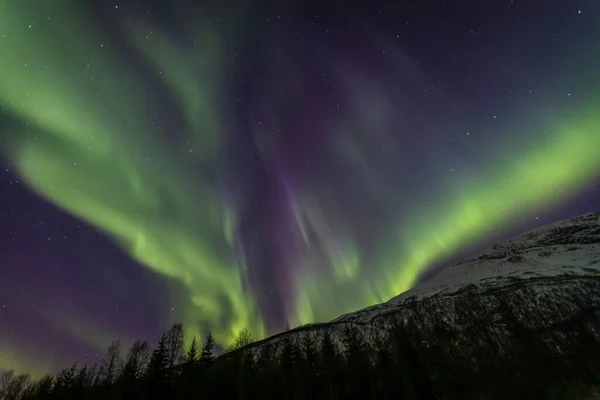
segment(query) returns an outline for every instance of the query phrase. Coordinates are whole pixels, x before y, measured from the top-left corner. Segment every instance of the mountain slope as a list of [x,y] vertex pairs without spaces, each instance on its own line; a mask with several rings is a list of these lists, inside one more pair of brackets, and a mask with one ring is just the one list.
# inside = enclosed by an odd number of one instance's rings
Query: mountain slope
[[387,302],[338,317],[331,322],[345,322],[364,323],[373,320],[381,312],[388,313],[393,309],[418,300],[431,299],[455,295],[476,290],[482,292],[517,283],[523,284],[538,282],[546,285],[580,281],[576,278],[600,278],[600,213],[590,213],[584,215],[540,227],[526,232],[502,244],[495,245],[478,258],[456,264],[445,269],[428,281],[412,289],[393,298]]
[[330,334],[340,349],[344,349],[344,332],[348,326],[357,328],[372,350],[399,323],[407,327],[418,351],[427,352],[434,348],[459,358],[474,359],[477,352],[488,351],[501,358],[509,358],[530,340],[546,344],[567,358],[567,353],[574,357],[584,350],[582,343],[590,350],[590,343],[600,343],[600,213],[591,213],[528,231],[511,240],[493,247],[477,258],[450,266],[428,281],[384,303],[343,315],[330,322],[306,325],[255,343],[243,349],[257,355],[266,346],[277,352],[288,338],[299,344],[307,333],[318,341],[326,333]]

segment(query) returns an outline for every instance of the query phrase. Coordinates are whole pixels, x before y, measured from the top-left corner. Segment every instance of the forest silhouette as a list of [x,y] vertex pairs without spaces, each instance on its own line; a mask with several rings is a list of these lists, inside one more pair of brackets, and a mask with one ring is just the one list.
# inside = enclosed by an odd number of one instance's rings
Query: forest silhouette
[[324,324],[319,334],[301,328],[278,335],[278,343],[267,340],[255,344],[247,328],[241,331],[232,347],[215,358],[215,342],[210,332],[200,347],[195,337],[189,347],[185,349],[182,324],[176,324],[166,331],[153,348],[147,341],[137,341],[124,353],[120,341],[114,341],[108,348],[101,362],[92,366],[75,364],[58,373],[47,375],[37,381],[30,381],[26,375],[2,374],[0,381],[0,400],[39,400],[88,399],[92,400],[179,399],[310,399],[433,399],[592,398],[600,359],[581,358],[579,365],[563,362],[540,341],[524,339],[516,350],[518,356],[509,359],[498,357],[491,347],[478,347],[476,366],[443,346],[444,332],[438,332],[442,340],[437,343],[425,343],[415,327],[396,321],[375,343],[369,343],[357,327],[350,325],[334,329]]

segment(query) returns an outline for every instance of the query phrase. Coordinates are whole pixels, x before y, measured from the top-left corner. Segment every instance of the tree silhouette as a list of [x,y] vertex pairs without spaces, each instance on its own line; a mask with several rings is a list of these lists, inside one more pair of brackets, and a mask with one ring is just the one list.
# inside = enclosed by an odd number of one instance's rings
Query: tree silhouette
[[214,359],[213,353],[215,342],[213,337],[211,333],[209,332],[206,338],[206,340],[203,346],[199,361],[202,366],[207,366],[211,364]]
[[121,352],[121,344],[119,340],[114,340],[108,348],[105,357],[102,361],[101,365],[103,370],[103,385],[109,385],[113,383],[120,368],[122,363],[120,354]]
[[[42,399],[50,399],[52,391],[54,387],[55,380],[54,376],[50,375],[46,375],[40,379],[33,387],[32,393],[30,393],[30,396],[36,396],[33,398]],[[100,382],[99,381],[95,387],[100,388]]]
[[166,335],[166,348],[167,364],[169,368],[173,368],[173,367],[181,362],[184,358],[184,344],[183,325],[180,323],[172,325]]
[[0,399],[2,399],[6,397],[8,393],[8,390],[14,377],[14,371],[10,370],[11,371],[0,371]]
[[341,383],[342,367],[342,362],[336,346],[329,332],[325,332],[322,339],[319,363],[319,382],[323,395],[330,399],[339,399],[342,387]]
[[150,360],[151,352],[151,348],[148,342],[138,340],[132,345],[128,353],[127,358],[122,371],[122,377],[134,380],[139,379],[145,371]]
[[374,374],[376,378],[374,384],[374,397],[380,399],[388,399],[397,398],[398,393],[401,393],[399,382],[401,382],[402,377],[398,372],[397,366],[393,359],[389,336],[385,334],[376,340],[375,349],[375,357]]
[[252,341],[252,336],[250,332],[246,326],[239,331],[238,335],[235,340],[233,347],[233,350],[241,349],[243,347],[251,343]]
[[[77,363],[53,375],[49,375],[34,383],[29,382],[27,376],[7,372],[0,374],[0,400],[144,400],[241,399],[282,400],[401,399],[407,400],[440,398],[447,399],[484,398],[492,400],[510,398],[577,398],[581,394],[592,395],[584,389],[598,382],[597,369],[600,346],[589,326],[596,323],[587,316],[577,317],[578,331],[569,333],[571,348],[561,356],[555,352],[554,340],[568,336],[566,332],[558,332],[525,330],[506,353],[508,358],[502,359],[494,348],[487,351],[475,343],[467,348],[474,332],[465,332],[466,343],[459,343],[446,332],[445,341],[453,340],[452,346],[441,346],[438,338],[424,336],[415,323],[428,324],[434,333],[440,326],[440,314],[426,315],[386,325],[376,323],[371,332],[377,332],[377,337],[365,336],[364,326],[345,323],[290,332],[267,342],[253,344],[246,329],[235,340],[236,350],[215,358],[213,349],[216,343],[209,332],[199,356],[195,338],[187,351],[183,363],[179,362],[180,325],[165,331],[153,351],[147,342],[137,341],[131,346],[123,364],[120,358],[120,344],[117,340],[110,345],[99,370],[96,365],[78,367]],[[460,358],[462,353],[479,359],[468,362]],[[498,374],[503,369],[510,371],[504,375]],[[577,357],[564,362],[566,356]],[[495,376],[503,377],[499,384]]]
[[310,399],[317,399],[317,377],[319,357],[316,340],[312,334],[307,332],[302,337],[302,350],[304,357],[302,367],[302,376],[306,386],[307,398]]
[[159,398],[168,394],[170,383],[170,373],[173,372],[168,370],[169,366],[169,355],[167,345],[168,337],[166,331],[161,337],[157,347],[153,351],[148,367],[148,371],[146,375],[148,391],[150,398]]
[[196,337],[193,337],[191,344],[186,354],[185,359],[185,363],[193,365],[197,363],[198,361],[198,347]]
[[131,346],[119,380],[120,381],[122,397],[125,398],[134,398],[141,390],[138,383],[145,372],[150,360],[151,349],[149,343],[146,341],[137,341]]
[[293,387],[296,389],[290,392],[286,390],[286,398],[291,399],[302,398],[302,389],[303,389],[301,372],[302,368],[302,355],[301,350],[295,340],[288,336],[283,339],[283,346],[281,352],[279,363],[279,366],[282,373],[282,384],[287,388]]
[[0,373],[0,399],[5,399],[10,400],[15,399],[19,399],[24,391],[28,383],[29,379],[28,375],[15,375],[13,371],[5,371]]
[[401,373],[406,395],[408,399],[434,399],[433,386],[429,371],[425,368],[422,361],[409,336],[409,332],[415,332],[417,328],[412,325],[410,330],[405,327],[400,321],[391,328],[391,340],[398,358]]
[[181,398],[186,399],[193,399],[197,398],[200,391],[200,386],[198,380],[199,365],[198,354],[198,347],[196,338],[194,337],[191,344],[186,353],[185,360],[180,369],[180,374],[176,378],[176,385],[179,389]]

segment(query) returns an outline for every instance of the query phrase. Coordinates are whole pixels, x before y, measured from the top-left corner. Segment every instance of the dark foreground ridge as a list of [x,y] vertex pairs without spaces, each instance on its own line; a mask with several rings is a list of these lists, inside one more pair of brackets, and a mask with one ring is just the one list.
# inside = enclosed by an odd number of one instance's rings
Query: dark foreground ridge
[[114,342],[100,366],[75,366],[31,384],[25,377],[3,376],[0,385],[0,399],[320,399],[595,399],[600,396],[600,326],[600,213],[585,215],[532,230],[487,251],[479,257],[447,268],[429,281],[384,303],[344,315],[329,323],[310,324],[253,343],[247,331],[241,333],[234,347],[218,359],[212,356],[213,339],[208,337],[201,352],[194,343],[184,357],[182,326],[174,324],[153,350],[147,342],[136,342],[122,360],[119,343]]

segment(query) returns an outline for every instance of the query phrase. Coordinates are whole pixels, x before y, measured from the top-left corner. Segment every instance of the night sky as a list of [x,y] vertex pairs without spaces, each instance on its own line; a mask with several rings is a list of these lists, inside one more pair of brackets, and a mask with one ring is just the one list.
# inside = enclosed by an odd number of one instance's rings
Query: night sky
[[308,322],[321,321],[392,298],[451,262],[469,257],[492,243],[534,226],[600,209],[600,3],[596,1],[307,1],[293,5],[280,1],[228,1],[218,6],[198,7],[198,1],[0,0],[0,368],[39,375],[72,364],[97,362],[112,339],[121,339],[125,346],[140,338],[154,342],[171,322],[184,322],[187,340],[210,331],[226,347],[241,328],[248,327],[256,339]]

